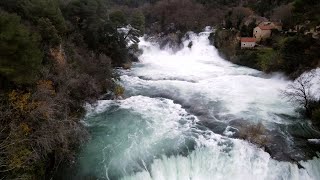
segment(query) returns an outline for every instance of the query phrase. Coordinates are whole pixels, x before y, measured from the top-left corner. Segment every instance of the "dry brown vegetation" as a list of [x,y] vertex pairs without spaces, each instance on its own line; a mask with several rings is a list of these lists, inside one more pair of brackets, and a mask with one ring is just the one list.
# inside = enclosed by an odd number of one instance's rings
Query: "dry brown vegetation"
[[240,128],[239,131],[239,136],[240,138],[248,141],[261,147],[264,147],[268,142],[268,138],[266,135],[266,130],[262,123],[257,123],[259,124],[251,124]]

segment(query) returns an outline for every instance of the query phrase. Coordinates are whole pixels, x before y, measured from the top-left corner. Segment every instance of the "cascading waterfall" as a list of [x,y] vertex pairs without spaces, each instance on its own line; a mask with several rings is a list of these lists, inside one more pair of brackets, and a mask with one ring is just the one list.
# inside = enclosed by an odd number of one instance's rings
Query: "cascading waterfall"
[[[216,49],[210,45],[208,38],[210,30],[199,34],[189,33],[189,38],[184,40],[184,48],[178,52],[174,52],[169,49],[161,50],[156,43],[149,42],[142,39],[139,45],[144,52],[140,58],[141,62],[134,64],[131,70],[120,70],[122,83],[126,89],[126,100],[100,100],[96,106],[88,106],[88,114],[84,122],[92,134],[92,140],[85,146],[80,155],[79,169],[74,179],[89,177],[97,179],[151,180],[205,180],[212,179],[216,180],[239,179],[251,180],[262,179],[268,180],[289,179],[320,179],[320,160],[316,158],[306,161],[299,161],[300,169],[297,163],[283,162],[272,159],[270,155],[257,146],[243,140],[229,137],[233,124],[240,124],[261,122],[268,130],[279,130],[285,137],[288,148],[294,144],[291,137],[284,131],[280,131],[279,126],[288,126],[296,122],[296,117],[295,107],[280,96],[280,90],[285,88],[289,82],[279,74],[270,77],[258,71],[232,64],[219,57]],[[194,45],[190,48],[186,47],[191,40]]]

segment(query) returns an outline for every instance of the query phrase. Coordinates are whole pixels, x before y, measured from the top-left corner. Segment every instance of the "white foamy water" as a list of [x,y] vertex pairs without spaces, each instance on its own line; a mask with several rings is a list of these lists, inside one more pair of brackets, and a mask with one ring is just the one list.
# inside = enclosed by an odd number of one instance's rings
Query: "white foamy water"
[[[269,154],[254,145],[242,140],[230,138],[215,132],[216,127],[208,127],[201,122],[217,122],[221,128],[221,134],[232,134],[230,122],[234,121],[246,123],[254,123],[261,122],[269,129],[277,129],[277,125],[289,125],[296,122],[287,117],[296,115],[294,106],[281,97],[279,91],[284,89],[290,82],[280,75],[269,77],[258,71],[248,68],[237,66],[226,61],[219,57],[216,49],[208,43],[209,31],[198,34],[189,33],[190,39],[184,41],[185,48],[175,53],[170,50],[160,50],[158,46],[142,39],[139,46],[145,51],[140,58],[141,62],[134,64],[131,70],[121,70],[121,83],[125,86],[127,99],[121,100],[107,100],[99,101],[98,105],[94,107],[88,106],[89,113],[85,122],[92,134],[92,139],[80,155],[80,172],[76,178],[91,177],[99,179],[148,180],[259,180],[276,180],[280,179],[291,180],[313,180],[320,179],[320,160],[316,158],[299,164],[304,167],[299,169],[297,163],[280,162],[271,158]],[[191,40],[194,44],[190,50],[187,46]]]
[[[209,45],[208,34],[205,32],[198,35],[191,33],[189,35],[190,39],[183,42],[186,47],[176,53],[174,53],[169,50],[160,50],[157,45],[141,40],[140,47],[145,51],[140,58],[141,62],[131,70],[121,77],[124,84],[129,92],[133,94],[151,94],[157,96],[150,91],[170,92],[171,96],[180,97],[185,101],[191,101],[195,98],[206,98],[202,102],[206,106],[210,106],[210,102],[220,102],[220,106],[219,115],[231,114],[241,118],[263,121],[274,121],[280,123],[288,123],[278,118],[275,114],[289,114],[293,115],[295,107],[290,104],[280,96],[280,90],[284,90],[288,83],[283,76],[275,76],[272,78],[260,78],[264,75],[261,72],[248,68],[235,65],[220,58],[217,51],[214,47]],[[191,40],[193,44],[191,49],[186,46]],[[216,107],[206,107],[209,111]]]

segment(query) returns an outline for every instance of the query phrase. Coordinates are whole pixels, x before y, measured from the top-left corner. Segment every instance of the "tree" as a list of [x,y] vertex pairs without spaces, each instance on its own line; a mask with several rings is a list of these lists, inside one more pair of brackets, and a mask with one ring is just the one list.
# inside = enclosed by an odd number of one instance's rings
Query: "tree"
[[311,24],[315,25],[315,26],[319,24],[320,23],[319,12],[320,5],[320,1],[308,0],[295,0],[293,5],[294,7],[294,16],[296,23],[303,23],[307,20],[311,21]]
[[9,14],[4,12],[0,12],[0,75],[15,83],[20,84],[28,84],[34,82],[38,73],[38,71],[42,61],[42,54],[39,48],[39,35],[36,34],[29,31],[24,25],[20,24],[20,17],[14,14]]
[[229,17],[226,21],[226,23],[225,28],[229,29],[233,28],[231,27],[233,26],[231,21]]
[[250,37],[253,36],[253,31],[256,26],[256,20],[253,21],[248,24],[247,30]]
[[268,2],[264,0],[265,1],[260,1],[254,5],[254,9],[260,14],[258,15],[265,16],[266,14],[266,12],[270,11],[272,7],[271,6],[270,2]]
[[140,30],[140,34],[142,35],[144,34],[145,26],[145,18],[142,12],[141,11],[137,11],[133,13],[131,21],[131,24],[133,28]]
[[127,20],[123,12],[119,10],[117,11],[115,11],[109,14],[110,21],[114,24],[115,27],[121,27],[127,24]]
[[42,41],[49,43],[51,45],[56,46],[60,44],[61,42],[61,38],[58,34],[58,32],[55,27],[52,23],[48,18],[40,18],[38,22],[39,29],[42,39]]
[[244,24],[241,28],[240,32],[242,37],[250,37],[250,33],[248,31],[248,27],[245,25]]
[[280,53],[282,54],[283,64],[284,71],[289,74],[299,70],[299,68],[305,64],[308,64],[309,57],[305,55],[305,51],[308,47],[312,41],[307,38],[298,36],[293,36],[295,37],[289,37],[284,40],[283,44],[280,49]]
[[60,9],[58,0],[1,0],[0,5],[4,7],[7,11],[16,13],[22,17],[31,21],[36,24],[40,18],[48,18],[56,28],[60,34],[63,34],[66,30],[66,26],[64,18]]
[[292,83],[287,86],[286,90],[282,91],[282,95],[287,98],[291,102],[297,103],[298,105],[303,107],[305,115],[310,118],[312,116],[312,112],[314,109],[314,103],[316,100],[315,101],[314,96],[312,93],[311,89],[313,85],[312,81],[315,76],[315,71],[310,71],[312,72],[306,73],[304,74],[299,77]]

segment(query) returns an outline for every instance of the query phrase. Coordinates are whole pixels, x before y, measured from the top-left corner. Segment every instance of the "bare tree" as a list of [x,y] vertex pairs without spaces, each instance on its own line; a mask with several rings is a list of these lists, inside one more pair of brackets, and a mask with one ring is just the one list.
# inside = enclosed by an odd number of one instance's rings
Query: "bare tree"
[[311,88],[313,85],[312,81],[316,74],[314,70],[310,72],[302,75],[298,78],[292,83],[287,86],[286,90],[282,91],[282,95],[287,98],[288,98],[290,102],[293,102],[298,104],[304,108],[306,116],[309,117],[311,116],[313,108],[312,109],[312,104],[315,100],[312,93]]

